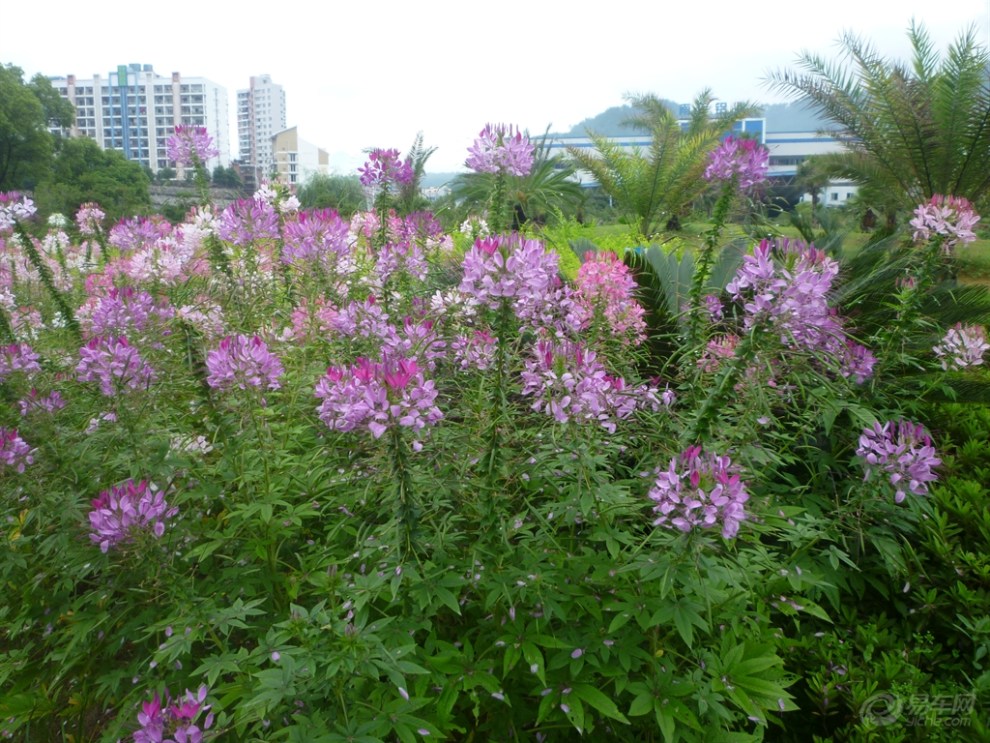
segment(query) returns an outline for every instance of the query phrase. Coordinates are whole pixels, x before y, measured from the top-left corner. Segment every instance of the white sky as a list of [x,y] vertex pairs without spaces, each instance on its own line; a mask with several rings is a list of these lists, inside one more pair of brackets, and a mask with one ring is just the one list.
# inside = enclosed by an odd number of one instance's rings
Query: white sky
[[247,87],[251,75],[268,74],[287,91],[287,126],[299,126],[300,137],[330,152],[333,171],[349,173],[364,161],[364,148],[394,147],[407,152],[417,132],[423,131],[426,145],[439,147],[427,164],[430,171],[459,170],[474,138],[487,121],[517,124],[539,135],[549,126],[558,132],[622,102],[625,93],[648,93],[686,103],[707,86],[722,100],[780,101],[760,83],[770,69],[789,68],[802,50],[837,57],[836,39],[846,28],[869,40],[889,57],[907,59],[906,30],[912,18],[924,23],[941,52],[972,23],[982,44],[990,45],[990,0],[831,0],[827,3],[747,3],[736,0],[611,0],[531,0],[527,3],[466,0],[296,0],[274,4],[212,0],[184,3],[46,0],[36,3],[7,1],[0,19],[0,63],[14,63],[27,73],[88,78],[130,63],[151,64],[158,74],[208,78],[228,89],[232,154],[236,158],[236,91]]

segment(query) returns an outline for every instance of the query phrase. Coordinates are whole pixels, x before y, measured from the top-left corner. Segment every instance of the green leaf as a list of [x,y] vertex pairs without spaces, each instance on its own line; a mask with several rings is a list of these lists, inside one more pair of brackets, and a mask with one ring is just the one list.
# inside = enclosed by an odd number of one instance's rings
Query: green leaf
[[625,724],[629,724],[628,720],[618,709],[614,702],[602,692],[593,686],[586,684],[574,684],[572,693],[586,702],[592,707],[605,716],[619,721]]

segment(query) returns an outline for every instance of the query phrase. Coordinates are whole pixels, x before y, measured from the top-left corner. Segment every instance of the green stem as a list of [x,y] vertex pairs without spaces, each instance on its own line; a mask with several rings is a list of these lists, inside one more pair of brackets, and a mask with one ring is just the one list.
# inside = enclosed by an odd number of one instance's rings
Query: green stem
[[728,401],[737,382],[756,354],[757,340],[762,331],[761,327],[757,325],[739,342],[734,358],[720,368],[718,377],[710,392],[701,405],[693,425],[686,427],[680,443],[683,448],[690,444],[701,443],[708,437],[711,425],[715,420],[719,411]]
[[393,463],[393,474],[395,479],[398,504],[397,515],[401,530],[400,554],[405,555],[415,554],[415,538],[417,530],[419,517],[419,507],[415,500],[408,464],[408,451],[401,427],[395,425],[390,428],[390,445]]
[[62,294],[55,285],[53,275],[48,265],[43,261],[34,244],[31,237],[20,223],[15,223],[15,229],[23,244],[24,249],[30,261],[38,272],[42,283],[48,291],[65,323],[80,344],[82,343],[82,336],[80,327],[71,308]]
[[703,317],[702,298],[714,262],[716,249],[737,189],[735,179],[724,183],[721,195],[716,203],[713,218],[713,224],[706,234],[704,243],[696,261],[689,298],[689,306],[687,348],[696,351],[699,342]]

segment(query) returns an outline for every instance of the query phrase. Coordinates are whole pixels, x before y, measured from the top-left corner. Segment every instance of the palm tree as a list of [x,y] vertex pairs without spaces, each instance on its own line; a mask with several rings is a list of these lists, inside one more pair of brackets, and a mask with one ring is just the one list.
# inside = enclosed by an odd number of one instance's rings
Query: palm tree
[[977,44],[975,26],[961,33],[944,58],[937,53],[924,26],[912,22],[908,34],[913,53],[910,65],[884,58],[867,42],[848,32],[839,37],[847,65],[806,51],[798,58],[798,70],[775,71],[764,80],[771,90],[803,96],[820,113],[839,126],[838,134],[848,151],[820,157],[819,164],[834,176],[848,179],[860,185],[862,201],[887,213],[890,220],[897,210],[914,206],[938,194],[962,195],[975,203],[990,194],[990,83],[987,50]]
[[407,156],[411,163],[413,174],[413,178],[409,183],[403,184],[400,188],[397,201],[400,213],[407,214],[429,208],[429,202],[422,193],[421,187],[427,161],[436,150],[436,147],[423,147],[423,134],[419,131]]
[[710,109],[715,97],[707,88],[695,98],[687,123],[683,127],[665,102],[653,94],[626,98],[637,112],[624,123],[651,134],[651,143],[643,148],[627,149],[607,137],[589,132],[595,152],[569,147],[567,152],[581,167],[592,174],[620,211],[634,218],[643,237],[650,237],[663,226],[676,226],[689,207],[708,187],[702,177],[709,153],[737,120],[758,114],[758,108],[751,103],[738,103],[724,112],[711,116]]

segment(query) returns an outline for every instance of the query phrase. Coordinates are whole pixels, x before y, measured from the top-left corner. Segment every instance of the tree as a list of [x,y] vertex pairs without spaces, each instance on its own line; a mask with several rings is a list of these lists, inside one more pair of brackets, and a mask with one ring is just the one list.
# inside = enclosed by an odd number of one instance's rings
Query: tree
[[0,65],[0,191],[32,188],[48,170],[51,164],[54,148],[54,139],[48,130],[49,116],[61,115],[56,109],[48,110],[36,91],[44,93],[43,86],[37,85],[33,88],[24,83],[22,69],[12,65]]
[[150,208],[149,180],[140,164],[128,160],[117,150],[102,150],[94,140],[85,137],[62,139],[50,172],[37,186],[35,194],[39,210],[45,215],[57,212],[70,216],[76,212],[81,204],[92,201],[100,204],[110,220],[115,220]]
[[349,218],[356,212],[367,208],[367,198],[358,176],[330,175],[315,173],[299,188],[297,196],[303,208],[335,208],[342,217]]
[[770,74],[765,82],[772,90],[801,96],[839,128],[838,134],[848,151],[821,156],[818,164],[833,176],[848,179],[860,185],[863,204],[885,210],[890,220],[898,209],[911,208],[937,194],[959,195],[976,202],[990,195],[990,83],[987,72],[990,56],[985,48],[978,45],[975,26],[960,34],[944,58],[936,52],[925,28],[912,22],[908,34],[913,54],[910,65],[884,58],[867,42],[848,32],[839,37],[844,60],[832,61],[807,51],[799,57],[797,70],[779,70]]
[[51,84],[50,80],[39,73],[35,75],[27,85],[28,89],[37,97],[43,108],[46,123],[49,128],[70,129],[75,119],[75,110],[73,105],[59,94]]
[[617,209],[635,219],[639,233],[648,238],[664,226],[676,227],[691,205],[708,187],[702,177],[709,153],[737,120],[758,114],[758,108],[751,103],[738,103],[722,113],[711,115],[710,110],[715,100],[710,90],[706,89],[695,98],[687,122],[683,127],[667,104],[655,95],[634,96],[627,98],[638,112],[627,119],[627,125],[650,132],[651,142],[642,148],[627,149],[607,137],[589,131],[595,152],[569,147],[568,152],[578,165],[592,174],[605,192],[611,196]]

